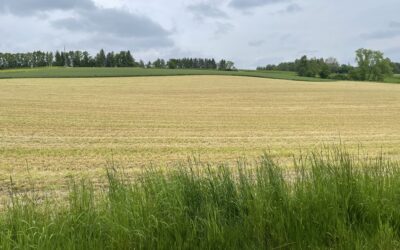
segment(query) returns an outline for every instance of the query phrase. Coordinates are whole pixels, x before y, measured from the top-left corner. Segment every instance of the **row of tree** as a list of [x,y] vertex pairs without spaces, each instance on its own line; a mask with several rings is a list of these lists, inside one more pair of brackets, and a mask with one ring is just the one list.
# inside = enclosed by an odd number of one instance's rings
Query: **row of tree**
[[356,51],[356,58],[357,66],[355,67],[344,64],[340,65],[336,59],[331,57],[326,59],[320,58],[308,58],[304,56],[292,62],[286,62],[275,65],[268,65],[265,67],[258,67],[257,70],[269,70],[292,71],[297,72],[299,76],[313,77],[330,78],[346,80],[345,79],[367,81],[383,81],[385,77],[392,75],[394,73],[400,73],[400,63],[392,63],[389,58],[385,58],[383,52],[365,49],[360,49]]
[[58,52],[55,53],[55,59],[53,62],[52,66],[80,67],[131,67],[138,66],[138,64],[133,57],[130,51],[121,51],[118,53],[113,52],[105,53],[103,49],[93,57],[86,51],[82,51]]
[[180,69],[217,69],[218,67],[217,63],[216,63],[215,59],[192,58],[191,58],[184,58],[180,59],[171,59],[166,62],[166,61],[162,59],[158,59],[152,63],[151,67],[158,68]]
[[39,67],[50,66],[54,63],[54,58],[53,53],[49,52],[45,52],[37,51],[36,52],[28,53],[0,53],[0,69],[13,68]]
[[326,59],[322,58],[309,58],[306,56],[304,56],[299,59],[297,59],[293,62],[284,62],[277,65],[270,64],[264,67],[258,67],[257,70],[265,70],[288,71],[292,71],[297,72],[300,76],[313,77],[329,78],[332,74],[347,74],[354,68],[353,66],[344,64],[340,65],[336,59],[332,57]]
[[149,62],[146,64],[141,60],[137,62],[132,55],[130,51],[110,52],[106,53],[102,48],[95,56],[91,56],[87,51],[54,52],[46,52],[38,51],[30,53],[0,53],[0,69],[6,69],[35,67],[54,66],[77,67],[131,67],[154,68],[185,69],[207,69],[230,70],[235,70],[234,63],[230,61],[222,60],[217,63],[214,59],[194,58],[172,59],[166,61],[163,59],[158,59],[153,62]]
[[86,51],[78,51],[60,52],[58,51],[53,54],[53,52],[44,52],[40,51],[25,53],[0,53],[0,69],[5,69],[34,67],[55,66],[78,67],[129,67],[140,66],[135,61],[130,51],[122,51],[118,53],[110,52],[106,54],[103,49],[93,57]]
[[202,69],[235,70],[234,63],[230,61],[227,61],[223,59],[217,63],[214,59],[192,58],[184,58],[180,59],[170,59],[167,61],[160,59],[155,60],[153,63],[149,62],[145,67],[152,68],[158,68],[179,69]]

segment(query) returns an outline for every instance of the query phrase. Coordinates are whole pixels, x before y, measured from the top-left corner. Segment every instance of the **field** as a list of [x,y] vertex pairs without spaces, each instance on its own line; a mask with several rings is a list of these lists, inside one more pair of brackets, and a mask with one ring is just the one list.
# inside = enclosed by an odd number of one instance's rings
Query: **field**
[[76,68],[54,67],[45,67],[43,68],[24,69],[4,70],[0,70],[0,79],[15,78],[69,78],[106,77],[126,77],[151,76],[200,75],[217,75],[240,76],[257,77],[261,78],[284,79],[302,81],[312,81],[316,82],[325,81],[332,81],[316,78],[298,76],[295,72],[279,71],[260,71],[250,70],[226,71],[195,69],[153,69],[131,68]]
[[[318,82],[335,81],[335,80],[310,77],[304,77],[298,76],[296,72],[284,71],[263,71],[249,70],[227,71],[196,69],[157,69],[127,68],[76,68],[54,67],[43,67],[41,68],[13,69],[7,70],[0,70],[0,79],[21,78],[79,78],[102,77],[127,77],[150,76],[168,76],[213,75],[241,76],[276,79],[281,79],[299,81],[307,81]],[[400,83],[400,75],[394,75],[391,77],[387,77],[384,82],[391,83]]]
[[[0,249],[272,249],[276,248],[291,249],[387,249],[400,247],[400,219],[398,195],[400,191],[400,85],[383,83],[295,81],[269,78],[219,75],[168,76],[160,77],[112,77],[113,72],[108,77],[54,78],[0,79],[0,201]],[[25,76],[19,70],[15,76]],[[329,146],[344,143],[337,148]],[[282,77],[286,74],[275,72]]]
[[111,164],[124,167],[127,172],[134,173],[150,164],[171,166],[192,156],[200,157],[203,162],[233,162],[243,156],[251,159],[267,151],[289,164],[291,155],[326,144],[343,142],[354,152],[359,149],[370,154],[383,152],[394,159],[400,159],[400,85],[347,82],[318,83],[231,76],[172,76],[168,77],[103,78],[41,79],[0,79],[0,179],[3,195],[12,175],[15,187],[21,190],[30,190],[32,181],[39,190],[57,188],[64,185],[72,176],[85,176],[95,181],[104,176],[105,168]]

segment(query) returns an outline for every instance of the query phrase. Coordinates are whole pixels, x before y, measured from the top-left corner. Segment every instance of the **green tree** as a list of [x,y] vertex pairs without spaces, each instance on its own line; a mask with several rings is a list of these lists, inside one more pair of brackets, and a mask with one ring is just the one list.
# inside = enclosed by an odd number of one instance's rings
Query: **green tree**
[[327,64],[323,62],[322,63],[320,69],[319,76],[324,79],[328,78],[331,72],[331,70],[328,64]]
[[325,63],[328,67],[330,71],[330,72],[337,73],[338,73],[339,69],[339,67],[340,67],[338,62],[336,58],[332,57],[330,57],[324,60]]
[[218,64],[218,70],[226,70],[227,66],[226,68],[226,60],[223,60],[222,58]]
[[114,52],[109,52],[106,57],[105,64],[106,67],[114,67],[116,66],[116,62]]
[[396,74],[400,74],[400,63],[397,63],[393,62],[392,64],[393,72]]
[[353,74],[353,78],[359,78],[356,80],[369,81],[383,81],[385,77],[393,74],[393,70],[391,61],[387,58],[385,58],[383,52],[366,49],[358,49],[356,52],[356,60],[358,67]]
[[82,53],[83,57],[81,62],[81,66],[84,67],[89,67],[91,66],[90,63],[91,58],[89,53],[86,51],[85,51]]
[[54,57],[52,52],[47,52],[46,55],[46,60],[47,66],[51,66],[53,65]]
[[231,70],[235,70],[234,63],[231,61],[227,61],[226,64],[226,70],[231,71]]
[[297,70],[298,75],[301,76],[306,76],[308,71],[309,63],[306,55],[304,55],[298,60],[296,60]]
[[132,55],[130,51],[128,50],[125,55],[125,59],[126,65],[124,66],[130,67],[134,67],[136,63],[135,60]]
[[171,69],[176,69],[177,67],[177,60],[175,59],[170,59],[167,63],[168,68]]
[[59,51],[56,51],[55,56],[55,61],[54,65],[57,66],[63,66],[64,64],[64,62],[63,57]]
[[97,67],[105,67],[106,65],[106,58],[105,53],[103,49],[102,48],[98,54],[97,54],[95,59],[95,63]]

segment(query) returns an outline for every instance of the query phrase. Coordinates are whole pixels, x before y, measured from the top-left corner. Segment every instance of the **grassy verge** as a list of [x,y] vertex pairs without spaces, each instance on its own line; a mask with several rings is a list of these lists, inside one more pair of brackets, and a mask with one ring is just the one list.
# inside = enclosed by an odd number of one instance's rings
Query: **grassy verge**
[[77,78],[100,77],[124,77],[147,76],[168,76],[191,75],[218,75],[241,76],[266,78],[295,80],[302,81],[312,81],[316,82],[321,81],[330,81],[323,79],[297,76],[296,72],[272,71],[260,71],[250,70],[228,71],[209,70],[189,69],[153,69],[131,68],[82,68],[46,67],[44,68],[23,69],[7,70],[0,70],[0,79],[15,78]]
[[108,188],[101,192],[95,191],[89,183],[71,184],[69,198],[65,203],[57,203],[47,200],[39,202],[31,197],[19,198],[11,194],[12,201],[0,215],[0,249],[7,249],[224,249],[375,249],[392,249],[400,247],[400,165],[379,159],[361,161],[338,149],[324,153],[314,154],[297,159],[295,171],[288,173],[266,155],[260,158],[257,165],[250,167],[241,162],[236,168],[226,166],[214,167],[191,164],[168,171],[150,169],[134,181],[124,180],[123,176],[111,170],[108,175]]

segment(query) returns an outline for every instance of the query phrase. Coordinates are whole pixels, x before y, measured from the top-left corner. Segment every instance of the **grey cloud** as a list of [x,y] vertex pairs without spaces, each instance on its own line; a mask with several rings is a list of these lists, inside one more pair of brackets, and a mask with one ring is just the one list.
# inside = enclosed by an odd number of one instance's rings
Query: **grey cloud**
[[400,36],[400,22],[393,21],[389,23],[389,29],[383,30],[374,31],[369,33],[365,33],[360,35],[361,38],[366,39],[374,40],[375,39],[383,39],[394,38],[398,36]]
[[110,38],[118,37],[118,42],[120,43],[127,39],[135,46],[145,47],[146,43],[148,47],[161,47],[173,45],[169,37],[170,33],[163,28],[158,24],[146,17],[133,14],[122,10],[112,9],[105,9],[95,8],[97,9],[83,10],[76,13],[80,14],[76,17],[57,20],[52,22],[53,25],[58,28],[63,28],[75,32],[81,31],[86,33],[95,37],[94,41],[102,41],[111,43]]
[[393,48],[389,48],[384,50],[385,54],[387,54],[391,55],[391,59],[395,61],[400,61],[400,47],[391,47]]
[[76,42],[75,47],[79,48],[84,47],[91,48],[96,47],[97,49],[104,48],[110,48],[118,50],[123,50],[129,48],[133,48],[134,50],[143,49],[155,48],[166,47],[173,47],[173,42],[169,39],[161,39],[158,37],[120,37],[108,34],[94,34],[84,39]]
[[293,3],[293,4],[288,5],[286,9],[286,12],[289,13],[293,13],[302,11],[302,8],[297,4]]
[[303,10],[298,4],[294,3],[291,3],[293,4],[290,4],[284,9],[280,11],[277,12],[280,14],[291,14],[299,12]]
[[0,0],[0,11],[9,13],[20,16],[29,16],[38,12],[42,12],[54,10],[61,10],[82,9],[86,9],[95,8],[94,3],[90,0]]
[[299,57],[305,55],[310,56],[314,56],[319,53],[319,50],[302,50],[297,52],[297,57]]
[[391,21],[393,22],[390,22],[389,27],[392,28],[400,28],[400,22],[395,21]]
[[[71,32],[83,32],[87,39],[98,43],[103,42],[115,42],[121,44],[126,41],[134,46],[145,46],[160,47],[171,46],[172,40],[169,38],[170,32],[166,30],[160,25],[147,17],[135,14],[119,9],[106,9],[98,7],[94,4],[93,0],[0,0],[0,11],[18,16],[37,17],[50,11],[68,11],[71,17],[56,20],[52,19],[46,20],[55,28],[67,30]],[[112,37],[118,37],[117,40]]]
[[254,47],[259,47],[263,45],[264,43],[265,45],[265,41],[263,40],[256,40],[254,41],[250,41],[248,44],[249,46]]
[[360,37],[364,39],[372,39],[370,40],[377,39],[383,39],[392,38],[396,37],[400,35],[400,31],[398,30],[384,30],[382,31],[373,31],[375,32],[361,34]]
[[198,3],[200,4],[195,4],[187,6],[187,9],[193,13],[196,17],[201,19],[204,18],[227,18],[228,16],[225,12],[213,5],[204,3]]
[[216,28],[214,32],[214,36],[215,38],[219,38],[224,35],[228,33],[232,30],[234,29],[234,25],[230,24],[232,23],[224,22],[218,22],[215,24]]
[[232,0],[229,5],[232,7],[240,9],[252,8],[255,7],[278,3],[287,2],[291,0]]
[[169,35],[169,33],[156,23],[147,17],[135,15],[125,11],[114,9],[94,9],[92,10],[82,11],[78,17],[72,18],[68,18],[55,21],[53,23],[56,27],[63,28],[73,31],[80,31],[113,34],[125,37],[133,37],[137,36],[142,37],[161,37]]

